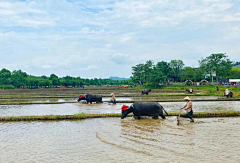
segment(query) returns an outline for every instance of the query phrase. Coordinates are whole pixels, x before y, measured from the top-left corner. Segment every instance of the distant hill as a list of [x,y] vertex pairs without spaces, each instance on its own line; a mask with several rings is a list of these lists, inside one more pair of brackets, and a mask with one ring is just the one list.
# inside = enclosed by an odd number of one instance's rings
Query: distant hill
[[111,77],[108,79],[115,80],[129,80],[131,78],[125,78],[115,77]]
[[236,65],[234,66],[232,67],[234,68],[240,68],[240,65]]

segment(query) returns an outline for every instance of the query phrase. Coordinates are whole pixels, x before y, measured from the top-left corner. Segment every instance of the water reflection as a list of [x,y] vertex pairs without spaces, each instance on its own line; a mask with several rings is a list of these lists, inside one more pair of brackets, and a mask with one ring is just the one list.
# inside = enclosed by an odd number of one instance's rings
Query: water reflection
[[[107,132],[98,134],[99,139],[106,144],[110,144],[116,147],[130,151],[139,153],[138,156],[141,157],[140,155],[150,156],[152,159],[149,160],[150,163],[151,161],[155,162],[157,158],[159,161],[188,162],[192,162],[192,160],[199,161],[211,161],[212,158],[217,158],[219,157],[221,161],[228,160],[228,159],[230,154],[234,161],[239,160],[238,155],[236,144],[233,151],[230,144],[234,144],[232,138],[236,140],[236,135],[239,139],[240,136],[236,133],[232,134],[228,134],[233,132],[229,129],[227,129],[227,132],[223,132],[222,128],[229,128],[226,126],[233,124],[239,125],[240,119],[225,119],[221,120],[215,119],[205,119],[197,120],[197,123],[193,124],[185,120],[181,126],[176,126],[176,117],[172,117],[165,120],[155,120],[147,119],[139,121],[128,118],[121,123],[121,131],[118,135],[116,132]],[[224,150],[223,154],[218,152],[222,147],[221,143],[226,144],[225,148],[227,148],[231,151]],[[133,155],[128,154],[129,157],[134,157],[134,153]],[[216,126],[221,126],[221,129],[217,129]],[[232,143],[228,144],[227,143],[229,139]],[[232,129],[237,128],[235,125]],[[222,134],[221,136],[217,136],[218,134]],[[234,153],[229,154],[230,151]],[[114,135],[116,137],[113,140]],[[216,141],[212,140],[216,138]],[[239,148],[240,144],[237,145]],[[237,131],[240,133],[240,130]],[[228,125],[225,123],[229,123]]]
[[[16,104],[23,103],[21,104],[28,103],[72,103],[77,102],[77,98],[32,98],[29,99],[0,99],[0,103],[3,104]],[[183,99],[183,96],[168,96],[170,95],[162,96],[158,96],[160,97],[154,96],[156,97],[150,96],[148,96],[144,95],[146,96],[134,97],[116,97],[117,101],[132,101],[130,100],[137,101],[151,101],[174,100],[178,100]],[[191,98],[194,100],[214,99],[217,99],[221,97],[216,96],[192,96]],[[109,102],[110,101],[110,97],[103,97],[103,101],[105,102]]]
[[[0,115],[1,117],[6,116],[21,116],[44,115],[71,115],[75,114],[82,113],[82,112],[91,114],[112,113],[119,113],[121,112],[120,108],[124,103],[118,103],[115,105],[104,102],[105,103],[95,104],[97,103],[90,104],[86,104],[79,102],[81,103],[77,103],[55,104],[44,104],[22,105],[0,105]],[[200,112],[223,111],[230,111],[228,110],[240,111],[239,104],[240,106],[240,101],[220,101],[216,102],[193,102],[193,108],[194,112]],[[164,107],[167,112],[179,112],[179,109],[185,105],[185,102],[160,102],[160,104]],[[126,104],[126,102],[125,104],[130,106],[132,104],[130,103]]]
[[191,123],[184,119],[182,125],[176,126],[176,117],[168,117],[164,120],[160,119],[156,120],[149,118],[138,120],[129,117],[123,120],[116,118],[92,119],[80,121],[33,122],[22,122],[0,123],[0,147],[1,153],[0,158],[0,162],[194,162],[212,162],[212,160],[218,160],[220,162],[240,162],[239,152],[240,144],[238,142],[240,135],[240,118],[218,118],[196,119],[196,123]]

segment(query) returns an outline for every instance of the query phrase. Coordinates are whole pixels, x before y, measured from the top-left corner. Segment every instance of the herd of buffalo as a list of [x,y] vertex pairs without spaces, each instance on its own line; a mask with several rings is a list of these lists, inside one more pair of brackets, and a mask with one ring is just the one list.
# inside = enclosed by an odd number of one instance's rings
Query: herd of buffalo
[[[139,120],[141,117],[142,116],[151,116],[155,119],[157,119],[159,115],[163,119],[165,119],[165,117],[163,113],[163,110],[168,116],[168,114],[162,106],[157,102],[144,102],[140,101],[138,102],[134,102],[130,107],[125,105],[122,106],[122,114],[121,119],[124,119],[129,113],[133,113],[134,117],[138,118]],[[88,94],[84,95],[80,95],[78,100],[77,101],[85,100],[86,102],[92,104],[92,102],[101,103],[102,103],[102,95],[94,94]],[[146,94],[147,96],[151,91],[150,87],[149,89],[145,90],[142,90],[142,95]],[[189,90],[187,87],[186,91],[189,93],[193,93],[193,90],[190,88]],[[232,97],[232,92],[228,93],[231,94],[228,96]]]

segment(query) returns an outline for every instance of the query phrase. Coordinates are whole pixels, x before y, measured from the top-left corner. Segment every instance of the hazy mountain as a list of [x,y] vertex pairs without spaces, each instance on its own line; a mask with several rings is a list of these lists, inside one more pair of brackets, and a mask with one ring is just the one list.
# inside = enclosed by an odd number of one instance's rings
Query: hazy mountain
[[131,78],[126,78],[114,77],[111,76],[109,79],[114,80],[129,80]]

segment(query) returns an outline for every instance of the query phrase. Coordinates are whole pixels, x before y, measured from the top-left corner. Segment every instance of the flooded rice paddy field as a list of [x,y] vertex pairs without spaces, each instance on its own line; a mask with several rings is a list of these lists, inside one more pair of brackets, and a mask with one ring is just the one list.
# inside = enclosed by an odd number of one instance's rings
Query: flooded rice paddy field
[[[130,94],[137,93],[141,94],[142,89],[133,89],[131,88],[127,89],[116,87],[109,88],[103,87],[85,87],[85,89],[79,88],[73,88],[75,89],[69,88],[49,88],[29,89],[22,89],[4,90],[0,90],[0,94],[3,95],[19,94],[32,95],[78,95],[81,93],[97,93],[104,94],[108,93],[109,94],[113,92],[117,94],[119,93],[122,94]],[[151,93],[186,93],[186,91],[184,90],[180,90],[162,89],[153,89]],[[198,93],[201,91],[195,90],[194,89],[194,93]]]
[[[107,103],[107,102],[102,103],[98,104],[95,103],[91,104],[87,104],[80,102],[78,103],[55,104],[43,104],[21,105],[0,105],[0,115],[1,117],[8,116],[26,116],[49,115],[69,115],[78,114],[83,112],[89,114],[113,113],[121,113],[121,106],[125,104],[126,105],[130,106],[132,104],[130,103],[117,103],[116,105]],[[240,101],[212,101],[208,102],[193,102],[193,108],[194,112],[202,112],[223,111],[230,111],[228,110],[240,111]],[[185,105],[185,102],[160,102],[160,104],[164,107],[167,112],[179,112],[179,109]]]
[[78,121],[66,121],[16,122],[0,123],[0,147],[1,153],[0,158],[0,162],[22,163],[23,162],[46,162],[50,163],[61,162],[102,162],[106,163],[121,162],[148,162],[152,163],[167,162],[183,162],[187,163],[198,162],[240,162],[240,145],[239,141],[240,137],[240,118],[209,118],[195,119],[195,123],[189,123],[189,120],[183,119],[178,127],[176,117],[168,117],[164,120],[160,119],[158,120],[148,119],[136,120],[130,117],[123,120],[116,118],[106,118],[90,119]]
[[[15,104],[22,103],[20,104],[42,103],[72,103],[77,102],[77,99],[79,98],[13,98],[11,99],[0,99],[0,104]],[[116,97],[117,101],[152,101],[175,100],[181,100],[185,97],[183,96],[167,96],[168,95],[164,96],[156,97],[150,96],[132,97]],[[224,97],[214,96],[190,96],[192,100],[212,100],[221,99]],[[109,102],[110,101],[110,97],[103,97],[103,101],[105,102]]]

